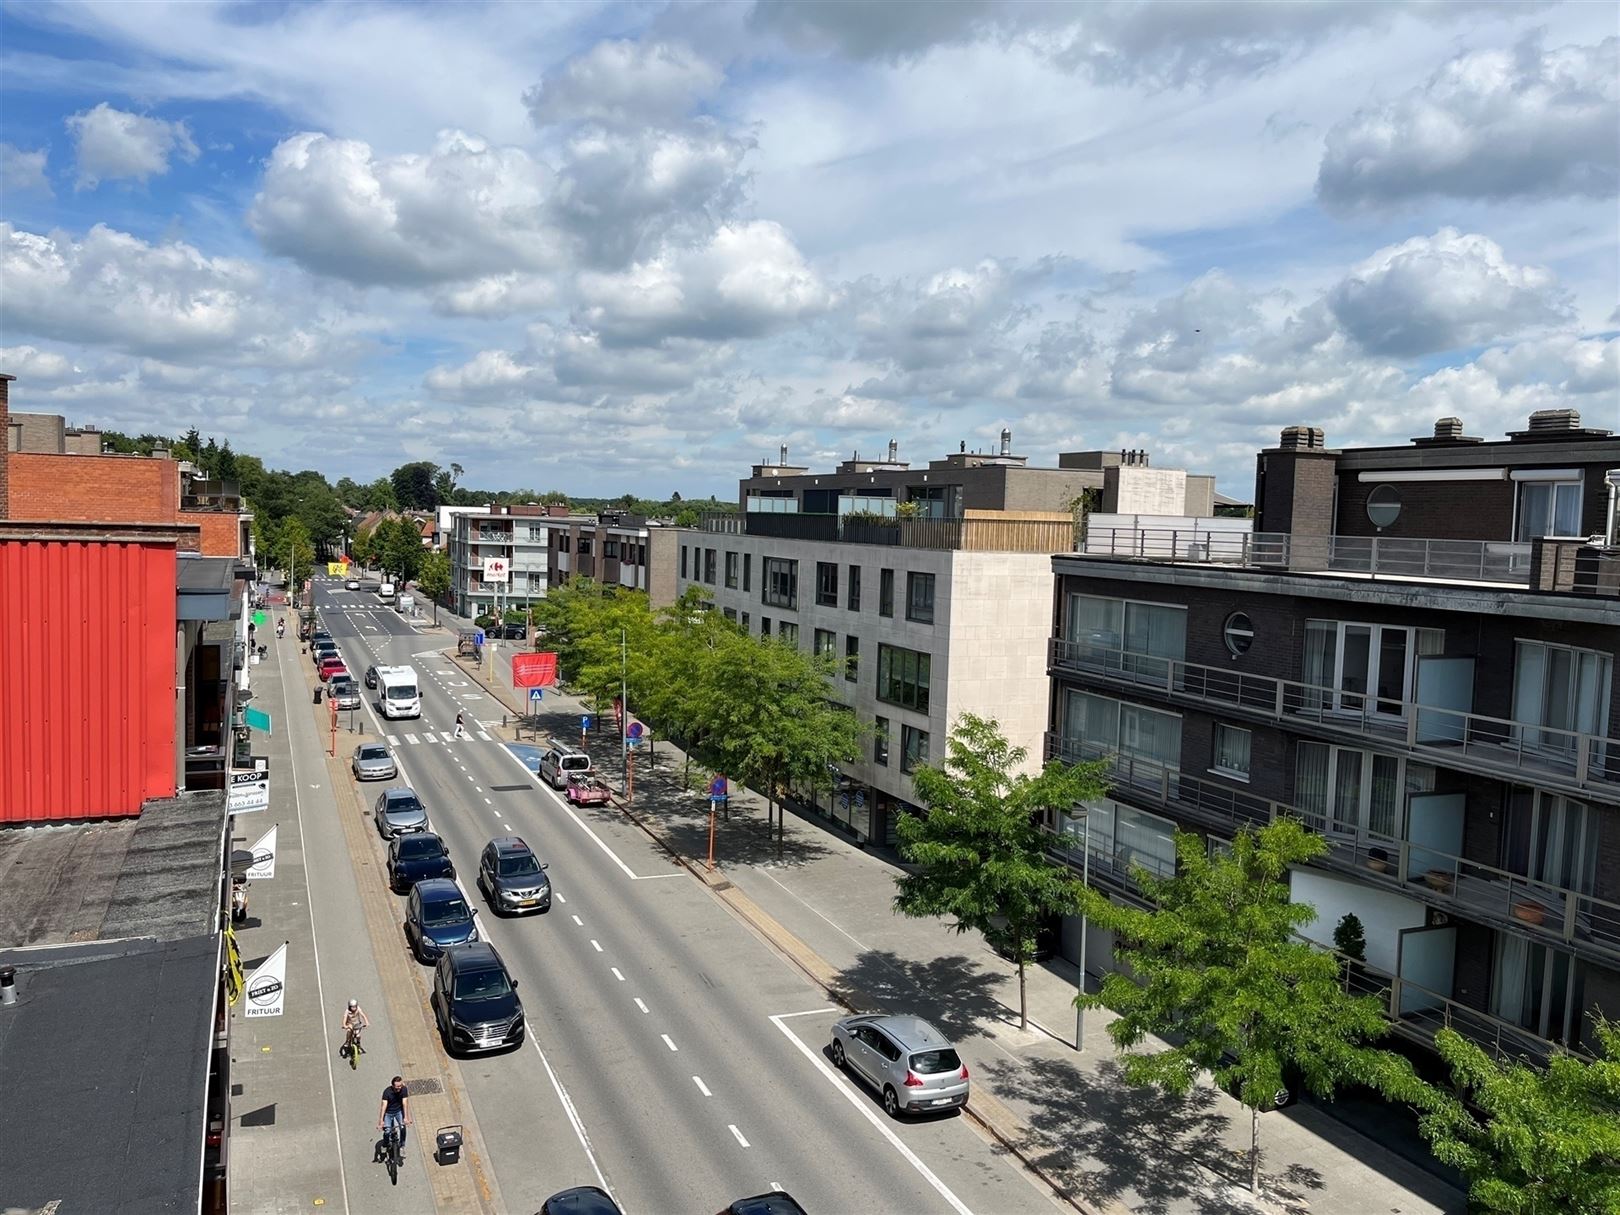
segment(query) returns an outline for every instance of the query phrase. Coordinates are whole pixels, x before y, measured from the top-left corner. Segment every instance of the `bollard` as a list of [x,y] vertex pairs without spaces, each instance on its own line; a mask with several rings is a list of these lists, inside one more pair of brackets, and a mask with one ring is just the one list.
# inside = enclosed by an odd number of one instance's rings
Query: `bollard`
[[15,966],[0,966],[0,1005],[11,1005],[17,1002],[17,995],[15,981]]

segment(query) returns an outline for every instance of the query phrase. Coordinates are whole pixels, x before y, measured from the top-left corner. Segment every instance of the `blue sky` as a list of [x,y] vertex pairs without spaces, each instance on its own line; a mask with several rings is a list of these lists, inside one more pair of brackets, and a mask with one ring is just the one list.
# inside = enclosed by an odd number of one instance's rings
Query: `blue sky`
[[1451,413],[1486,438],[1520,426],[1531,410],[1565,405],[1620,429],[1620,220],[1620,42],[1605,4],[1450,4],[845,4],[432,5],[0,4],[0,369],[17,375],[12,405],[121,429],[212,432],[279,465],[369,479],[410,458],[463,465],[467,484],[608,494],[731,493],[747,465],[783,443],[814,468],[895,440],[914,463],[1014,430],[1014,448],[1041,464],[1070,449],[1147,447],[1158,465],[1216,472],[1228,493],[1248,493],[1255,450],[1293,422],[1324,426],[1333,445],[1409,438]]

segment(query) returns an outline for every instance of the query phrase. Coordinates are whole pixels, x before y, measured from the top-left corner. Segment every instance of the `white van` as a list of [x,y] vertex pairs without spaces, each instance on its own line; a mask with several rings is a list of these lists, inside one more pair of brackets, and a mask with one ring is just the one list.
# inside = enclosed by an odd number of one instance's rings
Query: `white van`
[[402,593],[397,596],[396,609],[401,615],[410,615],[414,609],[415,603],[414,595],[407,593]]
[[385,719],[408,718],[417,718],[421,716],[421,702],[417,672],[410,665],[377,666],[378,707],[381,714]]
[[395,594],[395,585],[391,582],[385,581],[380,584],[378,591],[379,598],[386,600],[392,599]]

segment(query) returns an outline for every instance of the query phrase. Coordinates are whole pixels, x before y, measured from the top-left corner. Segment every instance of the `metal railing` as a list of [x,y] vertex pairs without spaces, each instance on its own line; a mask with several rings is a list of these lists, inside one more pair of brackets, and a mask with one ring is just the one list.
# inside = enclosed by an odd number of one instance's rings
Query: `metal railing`
[[1173,659],[1148,656],[1092,643],[1051,638],[1048,650],[1048,669],[1072,672],[1111,683],[1153,691],[1177,702],[1211,705],[1295,726],[1304,724],[1324,733],[1355,736],[1431,755],[1449,767],[1473,766],[1484,772],[1532,779],[1589,794],[1620,795],[1620,744],[1602,736],[1309,684]]
[[1531,544],[1527,542],[1343,536],[1304,536],[1291,534],[1155,527],[1116,528],[1089,526],[1081,551],[1084,555],[1147,560],[1225,564],[1315,572],[1333,572],[1371,576],[1416,577],[1529,586],[1531,577]]
[[741,535],[899,547],[941,551],[973,551],[1063,553],[1074,551],[1074,526],[1068,519],[1004,519],[992,517],[936,518],[877,518],[869,515],[753,512],[743,515],[703,515],[698,530],[714,534]]
[[1347,833],[1323,815],[1181,772],[1174,767],[1047,732],[1044,742],[1044,758],[1069,763],[1108,759],[1114,787],[1184,817],[1226,833],[1264,825],[1281,817],[1293,817],[1325,838],[1331,849],[1316,864],[1357,875],[1362,879],[1483,922],[1507,926],[1520,933],[1563,946],[1583,956],[1620,960],[1620,903],[1563,885],[1539,880],[1451,853],[1374,832]]

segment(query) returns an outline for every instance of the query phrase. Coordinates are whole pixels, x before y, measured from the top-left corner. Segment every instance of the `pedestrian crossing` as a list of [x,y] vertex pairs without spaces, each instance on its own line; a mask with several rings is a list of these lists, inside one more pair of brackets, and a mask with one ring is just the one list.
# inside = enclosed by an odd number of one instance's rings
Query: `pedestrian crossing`
[[479,741],[487,742],[494,741],[486,731],[479,730],[470,732],[463,738],[457,739],[450,732],[439,735],[425,731],[420,735],[413,733],[407,733],[402,736],[390,734],[385,736],[388,745],[396,747],[400,745],[439,744]]

